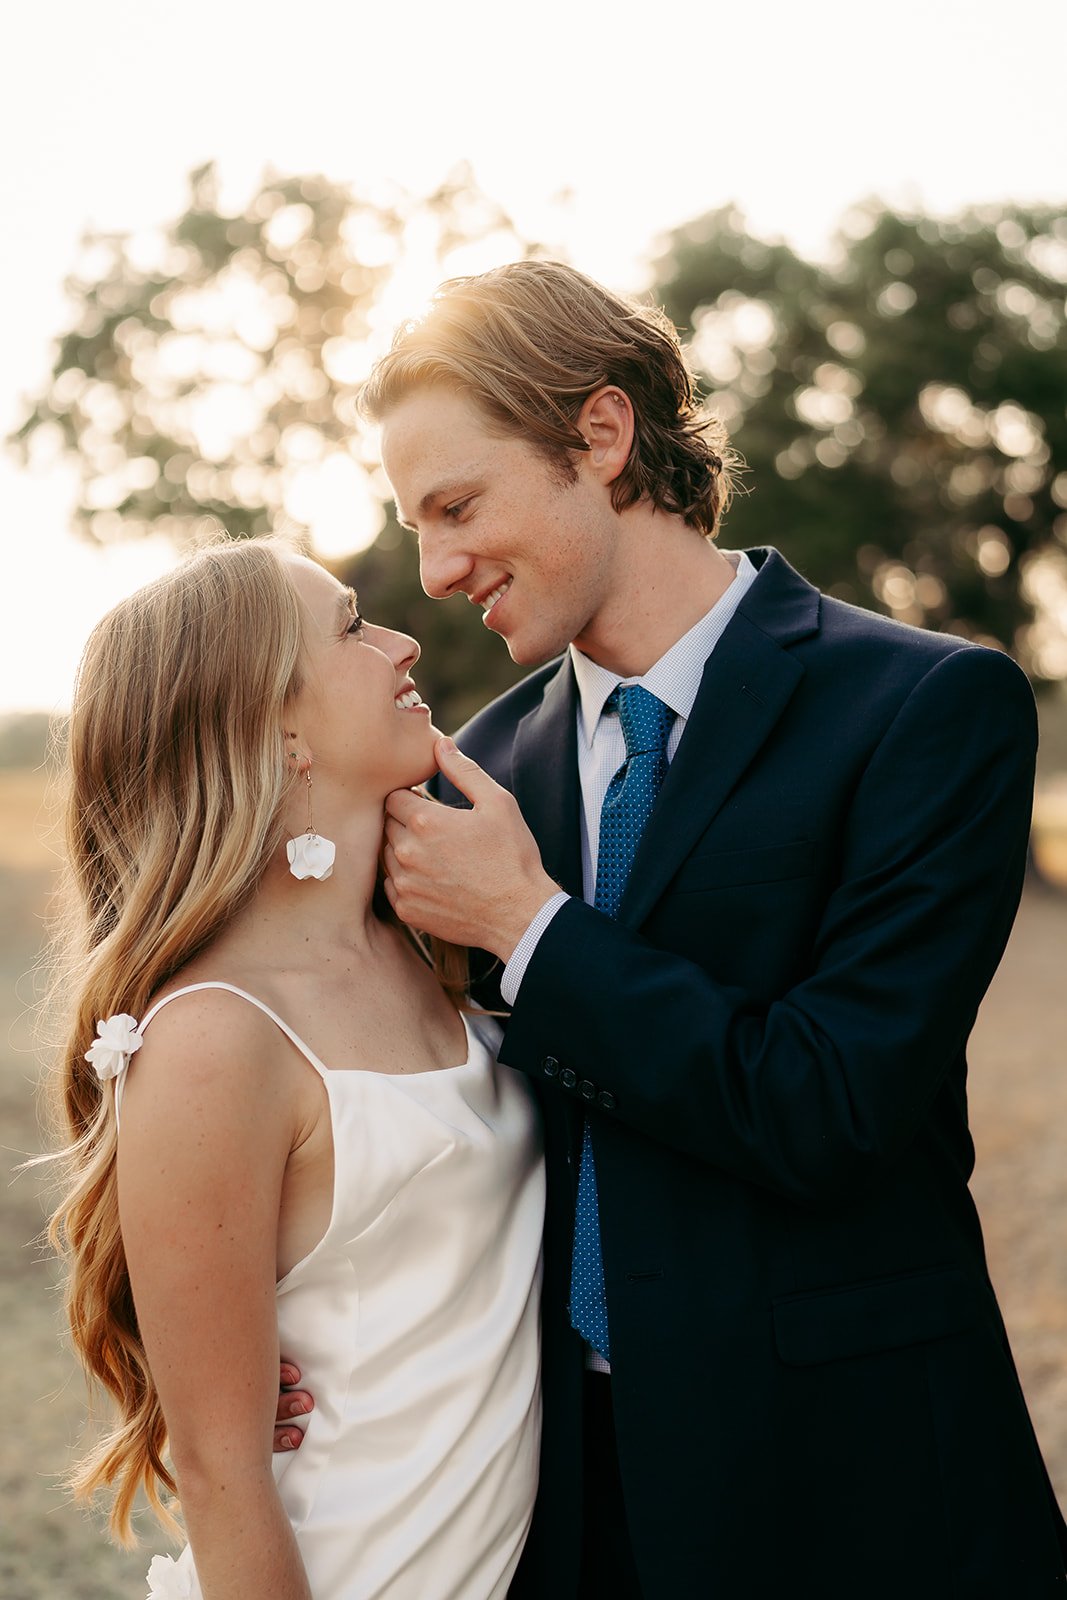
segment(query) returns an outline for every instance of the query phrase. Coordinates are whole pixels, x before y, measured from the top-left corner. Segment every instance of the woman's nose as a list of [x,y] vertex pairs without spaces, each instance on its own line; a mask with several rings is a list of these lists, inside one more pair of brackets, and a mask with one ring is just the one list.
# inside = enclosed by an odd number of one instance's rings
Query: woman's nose
[[421,655],[421,646],[412,636],[375,624],[367,623],[365,627],[366,642],[386,655],[398,671],[405,671],[411,668]]
[[421,648],[417,640],[406,634],[391,630],[393,642],[393,658],[398,666],[406,670],[411,668],[418,660],[421,654]]

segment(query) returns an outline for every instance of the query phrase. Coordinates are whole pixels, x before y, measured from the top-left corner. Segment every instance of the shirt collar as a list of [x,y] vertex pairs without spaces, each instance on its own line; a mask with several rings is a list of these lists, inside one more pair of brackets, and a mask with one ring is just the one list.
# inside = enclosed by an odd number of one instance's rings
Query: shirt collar
[[579,693],[579,727],[590,747],[608,696],[619,683],[638,683],[670,707],[681,720],[689,719],[698,692],[706,663],[715,645],[757,574],[757,570],[744,551],[722,553],[736,565],[736,577],[712,608],[689,630],[641,677],[624,679],[595,662],[571,645],[570,653]]

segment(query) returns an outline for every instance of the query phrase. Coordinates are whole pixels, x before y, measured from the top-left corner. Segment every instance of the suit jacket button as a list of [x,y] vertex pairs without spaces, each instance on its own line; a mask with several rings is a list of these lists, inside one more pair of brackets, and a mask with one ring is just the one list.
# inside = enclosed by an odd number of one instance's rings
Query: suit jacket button
[[610,1111],[615,1109],[617,1105],[616,1097],[609,1091],[602,1091],[596,1096],[598,1104],[606,1110]]
[[596,1097],[596,1087],[590,1080],[586,1079],[581,1081],[578,1086],[578,1091],[582,1098],[588,1101],[593,1101]]
[[557,1059],[551,1056],[546,1056],[542,1062],[542,1069],[544,1074],[549,1077],[553,1077],[557,1075],[559,1071],[559,1064]]
[[564,1068],[560,1073],[560,1081],[563,1086],[568,1089],[573,1089],[578,1081],[575,1073],[572,1069]]

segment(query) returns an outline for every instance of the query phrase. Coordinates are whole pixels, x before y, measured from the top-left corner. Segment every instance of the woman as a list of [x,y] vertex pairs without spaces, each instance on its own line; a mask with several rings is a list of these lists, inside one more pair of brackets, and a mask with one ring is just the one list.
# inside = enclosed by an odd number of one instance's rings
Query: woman
[[[420,651],[412,638],[361,622],[353,596],[320,567],[269,540],[211,547],[118,607],[94,630],[81,667],[70,727],[68,832],[71,870],[83,914],[79,953],[64,982],[74,1006],[63,1077],[72,1185],[52,1224],[70,1263],[69,1317],[86,1368],[118,1400],[119,1424],[74,1480],[80,1494],[113,1487],[112,1531],[128,1542],[131,1499],[142,1484],[166,1523],[158,1486],[176,1487],[190,1543],[177,1562],[157,1556],[149,1576],[155,1599],[290,1600],[485,1600],[505,1594],[532,1516],[539,1429],[537,1330],[543,1185],[535,1115],[522,1080],[492,1060],[493,1023],[458,1010],[462,987],[428,964],[377,892],[385,796],[432,773],[436,732],[409,675]],[[280,1351],[295,1350],[317,1404],[300,1451],[271,1458]]]

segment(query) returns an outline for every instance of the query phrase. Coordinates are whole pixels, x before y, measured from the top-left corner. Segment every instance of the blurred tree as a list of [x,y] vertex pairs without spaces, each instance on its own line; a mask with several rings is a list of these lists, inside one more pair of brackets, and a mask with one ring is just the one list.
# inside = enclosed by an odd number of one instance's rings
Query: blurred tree
[[1063,294],[1067,276],[1067,216],[1048,208],[987,207],[955,221],[900,216],[872,202],[847,214],[832,263],[821,267],[749,236],[735,210],[714,212],[672,233],[656,266],[655,296],[688,337],[695,367],[748,463],[751,491],[730,515],[729,543],[776,543],[819,587],[908,621],[1006,645],[1037,678],[1067,678],[1067,332]]
[[75,458],[81,472],[75,526],[100,544],[156,532],[181,545],[193,545],[219,525],[238,537],[285,524],[318,533],[321,520],[343,549],[380,533],[380,545],[333,568],[359,587],[366,614],[415,633],[425,648],[418,680],[441,725],[449,728],[521,675],[469,606],[436,604],[422,595],[413,541],[382,510],[388,491],[356,412],[357,390],[402,308],[391,311],[381,298],[395,275],[413,266],[436,273],[463,269],[463,251],[491,240],[504,258],[531,251],[502,210],[479,191],[468,171],[460,169],[426,200],[360,195],[319,176],[268,178],[237,215],[222,207],[217,169],[209,164],[191,174],[188,205],[177,221],[149,236],[89,233],[68,286],[73,324],[58,342],[51,378],[11,441],[24,459],[46,460],[58,452]]
[[[737,544],[776,543],[822,588],[908,621],[1007,645],[1037,677],[1067,678],[1067,334],[1067,218],[1047,208],[990,207],[954,222],[900,216],[872,203],[847,214],[834,261],[818,265],[748,235],[736,210],[714,212],[673,233],[657,263],[653,293],[683,331],[709,396],[749,463],[752,492],[732,512],[728,537]],[[26,458],[66,452],[81,465],[77,526],[100,543],[154,531],[188,544],[218,523],[241,535],[287,522],[320,534],[323,517],[377,543],[335,569],[358,586],[366,613],[414,633],[425,646],[419,679],[443,726],[451,727],[520,675],[472,607],[431,603],[420,592],[414,544],[382,507],[389,493],[355,413],[358,388],[402,304],[390,308],[384,291],[402,281],[414,249],[439,272],[470,269],[470,248],[493,240],[495,260],[536,252],[463,169],[426,200],[356,194],[321,177],[270,178],[237,214],[225,209],[211,164],[191,174],[188,208],[171,226],[148,237],[90,233],[69,285],[74,324],[59,342],[50,381],[13,439]]]

